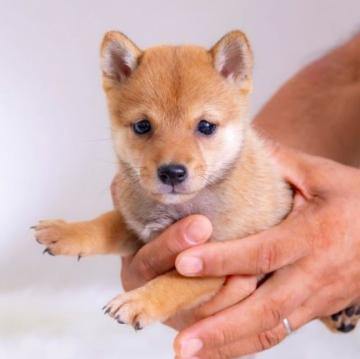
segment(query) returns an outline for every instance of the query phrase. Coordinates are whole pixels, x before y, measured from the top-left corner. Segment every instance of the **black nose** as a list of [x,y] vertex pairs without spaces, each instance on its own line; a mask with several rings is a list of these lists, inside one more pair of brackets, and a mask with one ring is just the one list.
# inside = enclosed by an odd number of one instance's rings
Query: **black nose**
[[161,181],[165,184],[175,186],[173,185],[179,184],[185,180],[187,176],[187,172],[186,168],[182,165],[175,164],[171,164],[169,165],[163,165],[158,168],[158,176]]

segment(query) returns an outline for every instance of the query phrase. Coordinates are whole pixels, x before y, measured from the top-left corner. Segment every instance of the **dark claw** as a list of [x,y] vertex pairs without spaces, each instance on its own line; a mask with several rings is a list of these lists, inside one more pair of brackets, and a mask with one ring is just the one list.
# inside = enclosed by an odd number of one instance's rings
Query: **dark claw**
[[336,313],[332,315],[331,314],[331,318],[333,321],[337,321],[339,319],[343,312],[341,311],[340,311]]
[[355,329],[355,325],[351,324],[347,324],[347,325],[343,323],[342,325],[341,323],[341,326],[337,328],[338,331],[343,333],[347,333]]
[[104,314],[108,314],[110,312],[111,308],[110,307],[106,309],[104,313]]
[[46,253],[52,256],[54,256],[54,255],[50,250],[49,248],[45,248],[43,252],[43,254],[47,254]]
[[125,322],[121,320],[119,316],[118,316],[115,318],[119,324],[125,324]]
[[355,314],[356,308],[355,306],[352,306],[345,309],[345,314],[349,317],[353,316]]
[[136,322],[134,326],[135,331],[139,331],[143,329],[142,327],[141,327],[139,322]]
[[38,242],[37,243],[41,244],[40,240],[37,238],[34,239]]
[[82,257],[81,255],[78,255],[77,259],[78,263]]
[[29,227],[31,230],[35,230],[37,227],[38,226],[34,225]]

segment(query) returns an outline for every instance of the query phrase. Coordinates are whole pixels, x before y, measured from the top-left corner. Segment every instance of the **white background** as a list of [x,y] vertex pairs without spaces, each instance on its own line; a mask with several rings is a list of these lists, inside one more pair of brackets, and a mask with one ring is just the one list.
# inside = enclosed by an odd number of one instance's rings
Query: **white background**
[[[42,256],[41,249],[33,240],[27,228],[41,218],[62,217],[70,220],[90,217],[112,207],[108,187],[115,169],[115,163],[112,153],[106,109],[100,83],[98,49],[102,34],[108,29],[117,29],[126,33],[141,47],[162,43],[195,43],[209,47],[228,30],[239,28],[245,30],[252,41],[256,58],[253,110],[257,111],[281,83],[304,64],[349,37],[360,29],[360,0],[228,0],[216,1],[194,0],[170,1],[76,0],[70,1],[0,0],[0,196],[1,200],[0,247],[0,358],[85,358],[172,358],[171,343],[174,333],[160,324],[135,335],[132,330],[117,325],[101,314],[100,307],[119,291],[119,259],[111,257],[85,259],[78,264],[74,259]],[[313,323],[275,349],[260,355],[259,358],[340,358],[347,359],[360,357],[360,331],[345,336],[329,334],[319,323]]]

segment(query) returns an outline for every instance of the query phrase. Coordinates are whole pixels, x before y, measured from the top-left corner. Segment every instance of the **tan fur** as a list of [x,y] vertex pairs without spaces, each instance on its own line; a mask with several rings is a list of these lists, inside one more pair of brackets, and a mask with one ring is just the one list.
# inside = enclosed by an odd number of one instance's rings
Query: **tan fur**
[[123,255],[131,254],[139,248],[138,242],[135,240],[135,236],[130,231],[124,231],[125,226],[122,218],[118,211],[113,211],[104,214],[90,221],[75,222],[69,223],[62,220],[54,220],[40,221],[36,228],[36,237],[39,242],[46,245],[51,254],[56,255],[85,256],[101,254],[109,254],[120,253]]
[[[111,119],[115,153],[119,163],[119,171],[113,183],[112,192],[117,215],[113,212],[93,221],[78,223],[62,223],[44,222],[37,229],[37,238],[54,254],[83,255],[113,253],[124,255],[137,250],[136,238],[143,243],[149,241],[171,224],[187,215],[195,213],[206,215],[211,221],[214,229],[212,240],[221,241],[237,239],[270,227],[279,222],[290,210],[292,201],[290,189],[282,178],[268,148],[251,127],[248,115],[249,96],[252,88],[252,55],[248,40],[242,32],[235,31],[222,38],[210,51],[194,46],[161,46],[142,51],[121,33],[111,32],[105,36],[101,49],[104,91],[107,97]],[[118,296],[107,307],[108,312],[119,321],[129,323],[138,328],[157,320],[165,320],[180,310],[190,307],[214,295],[223,284],[224,279],[200,279],[184,278],[172,272],[155,279],[142,288]],[[157,169],[161,164],[180,163],[186,166],[189,172],[189,178],[179,186],[177,195],[169,194],[157,178]],[[132,132],[132,124],[145,117],[151,121],[153,134],[140,137]],[[218,129],[213,136],[205,137],[196,132],[196,127],[201,118],[217,124]]]
[[109,303],[106,310],[116,319],[122,323],[131,323],[136,329],[140,329],[156,320],[159,321],[165,321],[176,313],[193,307],[211,298],[219,289],[224,282],[223,278],[187,278],[183,277],[174,271],[158,277],[151,281],[147,285],[118,296]]

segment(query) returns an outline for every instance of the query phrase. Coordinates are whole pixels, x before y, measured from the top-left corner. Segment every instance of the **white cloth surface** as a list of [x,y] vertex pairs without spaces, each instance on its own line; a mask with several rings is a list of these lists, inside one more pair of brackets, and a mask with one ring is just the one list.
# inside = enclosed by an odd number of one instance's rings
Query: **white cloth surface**
[[[51,359],[162,359],[173,358],[172,349],[172,341],[176,333],[161,324],[154,325],[136,333],[132,328],[118,324],[102,313],[101,307],[119,291],[115,288],[111,289],[94,287],[57,291],[47,291],[40,289],[19,290],[8,292],[0,292],[0,359],[30,359],[34,358]],[[256,359],[278,359],[282,358],[301,359],[313,359],[317,358],[336,359],[354,359],[359,357],[360,349],[360,331],[345,335],[336,335],[329,333],[319,322],[314,322],[288,338],[279,346],[266,352],[256,355]]]

